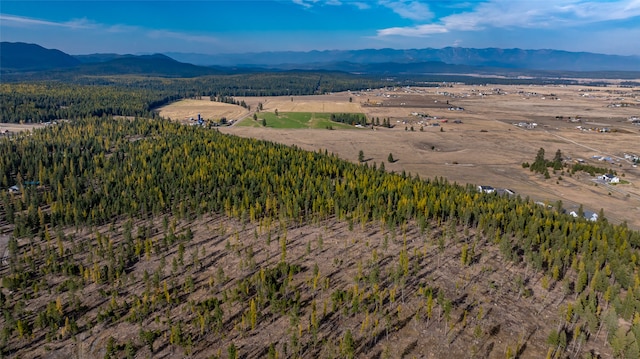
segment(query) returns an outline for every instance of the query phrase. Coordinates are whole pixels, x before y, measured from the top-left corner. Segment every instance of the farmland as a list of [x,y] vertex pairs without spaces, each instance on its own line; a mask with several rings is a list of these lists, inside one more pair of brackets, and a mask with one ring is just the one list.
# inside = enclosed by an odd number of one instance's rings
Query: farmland
[[203,97],[199,99],[187,99],[162,107],[157,110],[162,117],[169,118],[180,122],[186,124],[195,119],[197,119],[199,114],[203,120],[218,120],[223,117],[232,120],[237,120],[246,116],[250,112],[246,109],[235,105],[213,101],[210,101],[209,97]]
[[[640,170],[623,157],[626,152],[640,155],[640,127],[632,124],[629,119],[640,115],[640,89],[634,88],[571,86],[503,86],[499,88],[486,86],[449,85],[441,88],[414,88],[337,94],[318,96],[315,105],[312,97],[291,101],[289,97],[263,98],[240,98],[251,104],[264,103],[264,111],[288,111],[287,104],[304,103],[315,109],[322,107],[338,110],[348,103],[352,111],[366,114],[368,118],[389,118],[393,128],[375,127],[375,130],[361,131],[280,130],[271,128],[230,127],[221,129],[227,133],[296,145],[309,150],[326,149],[348,160],[355,161],[361,149],[370,162],[382,163],[391,152],[398,161],[385,164],[387,170],[411,172],[425,178],[441,176],[458,183],[486,184],[514,190],[518,194],[543,202],[554,203],[560,199],[568,210],[575,210],[581,205],[596,213],[602,208],[609,219],[615,222],[626,221],[636,228],[640,228]],[[547,180],[522,168],[522,163],[532,161],[541,147],[550,155],[559,149],[565,155],[567,164],[575,163],[578,159],[617,171],[629,184],[614,186],[593,182],[594,178],[582,173],[572,176],[559,172]],[[536,128],[520,127],[519,123],[536,123]],[[327,104],[332,101],[341,105],[334,109]],[[610,157],[611,163],[599,161],[603,157]],[[603,128],[608,128],[610,132],[599,132]],[[456,107],[464,110],[449,110]],[[354,105],[360,106],[357,112]]]
[[[561,200],[567,211],[576,210],[582,204],[585,209],[596,212],[602,208],[609,219],[617,223],[626,222],[635,228],[640,228],[640,169],[624,158],[625,152],[640,155],[640,127],[628,120],[640,114],[640,89],[620,87],[612,83],[609,87],[569,86],[536,86],[502,85],[498,87],[448,84],[442,87],[385,89],[310,96],[237,97],[255,109],[261,104],[263,111],[256,116],[266,119],[267,129],[258,121],[247,118],[237,126],[220,129],[227,133],[296,145],[309,150],[325,149],[351,161],[356,161],[359,151],[363,151],[370,163],[385,162],[390,152],[398,161],[385,164],[387,170],[417,174],[424,178],[440,176],[458,183],[484,184],[513,190],[520,195],[551,204]],[[583,172],[571,177],[558,171],[551,180],[522,169],[523,163],[532,161],[541,147],[550,155],[560,149],[569,164],[576,163],[578,159],[619,172],[628,184],[613,186],[596,182]],[[289,112],[313,112],[316,119],[324,114],[344,112],[364,113],[370,120],[388,118],[393,128],[375,127],[374,131],[322,131],[309,129],[325,129],[329,124],[323,121],[309,124],[310,117],[302,121]],[[185,108],[180,117],[190,113],[188,103],[180,102],[166,108]],[[343,124],[332,124],[333,129],[347,129]],[[601,157],[611,158],[610,162],[602,163]],[[214,118],[226,114],[211,112]],[[528,129],[524,124],[536,123]]]
[[262,112],[256,115],[256,121],[248,118],[237,124],[241,127],[260,127],[275,128],[298,129],[308,128],[317,129],[326,129],[330,127],[334,129],[353,129],[353,126],[332,122],[328,113],[291,112],[281,113],[277,114],[268,112]]

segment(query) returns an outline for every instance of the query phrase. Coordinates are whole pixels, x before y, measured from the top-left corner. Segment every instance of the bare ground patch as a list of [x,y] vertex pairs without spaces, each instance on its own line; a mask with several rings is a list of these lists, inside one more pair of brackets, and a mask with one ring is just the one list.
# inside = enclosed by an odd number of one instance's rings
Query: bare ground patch
[[[184,355],[203,358],[222,353],[233,343],[241,357],[264,357],[271,344],[281,357],[337,357],[344,352],[344,338],[350,330],[353,339],[352,350],[356,357],[502,358],[509,352],[528,358],[544,357],[549,349],[545,339],[560,323],[558,314],[568,301],[559,285],[543,288],[538,275],[528,267],[508,262],[477,233],[453,227],[446,237],[447,225],[428,227],[424,233],[414,224],[392,231],[375,224],[350,226],[332,219],[299,227],[268,226],[264,223],[243,225],[226,217],[214,215],[188,222],[177,222],[175,234],[182,234],[189,225],[193,234],[193,240],[184,243],[183,255],[177,244],[163,254],[143,254],[113,289],[108,284],[87,284],[70,294],[59,290],[59,280],[45,279],[54,291],[41,291],[37,302],[41,306],[60,299],[64,314],[73,309],[69,300],[80,301],[84,314],[78,323],[80,330],[74,337],[58,331],[54,340],[47,343],[41,329],[36,329],[33,336],[10,342],[8,346],[24,357],[103,357],[110,336],[119,347],[130,341],[136,347],[137,357],[171,357]],[[255,325],[248,321],[253,284],[264,269],[275,268],[282,260],[300,266],[300,271],[289,275],[289,296],[298,297],[299,307],[274,308],[273,300],[258,307]],[[221,299],[223,313],[221,329],[201,331],[197,319],[192,312],[194,304],[210,298]],[[74,237],[74,243],[93,243],[98,231],[116,247],[124,240],[122,222],[88,231],[66,232]],[[167,295],[174,304],[150,313],[139,323],[125,319],[139,308],[137,300],[160,301]],[[132,232],[145,231],[155,247],[165,235],[160,220],[135,222]],[[610,355],[602,334],[591,338],[580,350]],[[189,345],[171,343],[176,326],[197,338]],[[463,243],[474,243],[476,250],[470,265],[463,265],[459,259]],[[152,344],[153,352],[141,341],[140,329],[159,332]],[[123,316],[118,321],[96,321],[98,316],[111,310]],[[64,242],[79,261],[87,261],[86,253],[76,252],[71,242]],[[436,296],[451,303],[451,310],[445,313]],[[157,271],[159,287],[146,296],[144,288],[153,288]],[[430,310],[425,290],[432,291],[434,303]],[[340,293],[359,293],[345,302]],[[187,278],[193,279],[193,290],[187,289]],[[32,300],[29,308],[38,311],[40,307]],[[20,246],[28,251],[27,239]],[[443,246],[438,238],[447,238]]]

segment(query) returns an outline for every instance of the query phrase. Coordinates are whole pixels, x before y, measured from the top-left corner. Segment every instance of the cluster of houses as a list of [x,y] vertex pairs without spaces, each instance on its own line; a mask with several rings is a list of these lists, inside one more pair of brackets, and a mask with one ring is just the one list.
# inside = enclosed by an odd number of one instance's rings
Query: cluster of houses
[[191,117],[184,120],[190,121],[189,125],[192,126],[210,127],[229,126],[231,125],[236,121],[232,120],[227,120],[224,116],[217,122],[210,120],[206,120],[202,117],[200,113],[198,113],[197,118]]
[[606,133],[611,132],[611,129],[607,127],[586,127],[582,126],[578,125],[580,126],[576,126],[576,129],[580,131],[586,131],[595,132]]
[[599,161],[606,162],[612,164],[616,164],[616,163],[611,157],[607,156],[606,156],[595,155],[591,158]]
[[537,123],[533,122],[520,122],[518,123],[514,123],[514,125],[521,128],[530,129],[535,129],[538,125]]
[[630,105],[626,103],[612,103],[606,106],[609,108],[614,108],[627,107]]
[[[441,117],[435,116],[431,116],[425,113],[421,112],[411,112],[411,115],[422,119],[418,123],[418,125],[428,126],[432,126],[436,127],[440,126],[440,123],[448,123],[449,120]],[[463,124],[462,120],[457,119],[452,121],[453,123],[458,124]],[[406,124],[408,123],[406,120],[401,123]]]
[[[509,189],[505,189],[495,188],[491,186],[485,185],[478,185],[477,188],[479,192],[491,194],[491,193],[495,193],[499,195],[515,195],[515,192]],[[582,211],[582,216],[589,221],[597,221],[599,217],[597,213],[587,210]],[[562,213],[567,213],[575,218],[579,217],[580,210],[575,210],[567,211],[566,209],[562,209]],[[554,207],[544,202],[535,202],[536,204],[544,207],[550,209]],[[609,179],[609,181],[613,181],[616,179],[619,181],[616,176],[607,174],[609,175],[605,175],[601,176]]]

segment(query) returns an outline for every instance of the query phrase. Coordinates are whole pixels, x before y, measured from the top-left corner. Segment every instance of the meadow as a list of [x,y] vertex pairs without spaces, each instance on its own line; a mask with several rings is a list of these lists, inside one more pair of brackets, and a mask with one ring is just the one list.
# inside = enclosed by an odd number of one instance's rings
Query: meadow
[[349,125],[338,123],[331,121],[329,113],[292,112],[280,112],[277,114],[269,112],[261,112],[256,114],[256,121],[252,118],[246,118],[238,123],[237,126],[244,127],[263,127],[279,129],[326,129],[330,128],[337,129],[353,129],[354,127]]

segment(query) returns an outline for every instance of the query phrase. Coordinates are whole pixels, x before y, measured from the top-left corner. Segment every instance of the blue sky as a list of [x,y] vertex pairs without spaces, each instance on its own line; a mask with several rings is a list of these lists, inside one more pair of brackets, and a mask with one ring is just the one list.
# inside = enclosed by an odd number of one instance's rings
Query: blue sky
[[640,0],[500,0],[468,1],[360,0],[164,1],[32,1],[28,0],[10,1],[0,0],[0,41],[36,43],[48,48],[56,48],[71,54],[185,52],[209,54],[292,50],[296,51],[380,48],[439,48],[450,46],[478,48],[497,47],[501,48],[554,49],[626,55],[640,55]]

